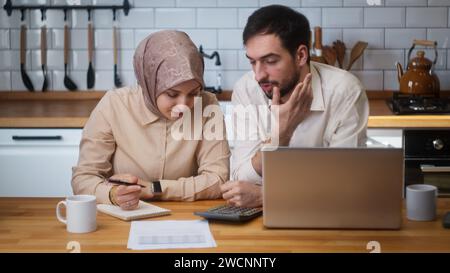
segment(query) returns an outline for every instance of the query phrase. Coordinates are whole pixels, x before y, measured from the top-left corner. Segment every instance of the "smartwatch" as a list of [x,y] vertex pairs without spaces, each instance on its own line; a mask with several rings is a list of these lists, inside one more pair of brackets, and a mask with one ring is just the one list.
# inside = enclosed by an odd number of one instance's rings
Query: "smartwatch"
[[153,181],[152,183],[151,181],[152,187],[152,192],[155,197],[158,197],[162,195],[162,190],[160,181]]

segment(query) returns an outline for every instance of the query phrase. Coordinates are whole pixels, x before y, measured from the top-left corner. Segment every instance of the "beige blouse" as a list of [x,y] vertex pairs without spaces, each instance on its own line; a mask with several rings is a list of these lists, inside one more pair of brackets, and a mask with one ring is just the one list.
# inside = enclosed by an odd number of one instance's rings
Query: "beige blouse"
[[[107,92],[93,111],[83,130],[78,165],[73,168],[72,187],[75,194],[89,194],[97,196],[97,202],[110,204],[109,191],[113,185],[106,183],[106,179],[115,174],[129,173],[147,181],[160,180],[163,193],[161,199],[191,201],[199,199],[213,199],[221,197],[220,185],[229,179],[229,161],[230,153],[228,143],[224,136],[221,140],[177,140],[172,137],[171,128],[173,122],[160,118],[152,113],[145,105],[141,88],[137,86],[123,88]],[[214,95],[203,91],[202,98],[203,110],[206,105],[218,104]],[[203,129],[207,126],[211,118],[202,118]]]

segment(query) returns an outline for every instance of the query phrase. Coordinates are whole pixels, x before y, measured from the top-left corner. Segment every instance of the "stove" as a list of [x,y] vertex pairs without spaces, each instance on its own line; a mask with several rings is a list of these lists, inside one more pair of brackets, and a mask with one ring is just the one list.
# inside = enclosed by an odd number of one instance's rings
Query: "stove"
[[400,115],[407,114],[450,114],[450,98],[443,98],[435,96],[406,95],[402,94],[394,93],[392,98],[388,99],[387,104],[394,114]]

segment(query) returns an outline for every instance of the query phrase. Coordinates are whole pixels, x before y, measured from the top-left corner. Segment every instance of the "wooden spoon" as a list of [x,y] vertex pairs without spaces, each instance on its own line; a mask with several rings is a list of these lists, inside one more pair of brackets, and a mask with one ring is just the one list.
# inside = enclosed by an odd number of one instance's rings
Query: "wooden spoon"
[[350,61],[348,65],[347,70],[348,72],[352,67],[353,65],[356,61],[363,53],[366,48],[367,48],[368,44],[367,42],[358,41],[352,49],[350,59]]
[[335,49],[329,46],[324,46],[322,50],[323,56],[325,60],[328,65],[335,66],[336,61],[337,57],[337,55]]
[[333,43],[333,48],[335,49],[337,56],[337,60],[340,68],[342,69],[344,66],[344,61],[346,53],[346,47],[344,43],[342,41],[338,40],[334,42]]

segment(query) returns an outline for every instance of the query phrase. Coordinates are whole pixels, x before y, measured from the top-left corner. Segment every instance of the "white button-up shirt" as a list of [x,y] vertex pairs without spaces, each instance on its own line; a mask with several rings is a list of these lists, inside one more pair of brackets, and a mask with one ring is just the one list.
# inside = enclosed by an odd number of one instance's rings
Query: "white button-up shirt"
[[[353,147],[364,146],[366,141],[366,133],[369,111],[369,106],[364,87],[354,75],[346,71],[330,66],[311,61],[310,66],[312,77],[312,84],[313,100],[310,108],[311,112],[308,117],[298,125],[289,143],[289,147]],[[232,155],[232,179],[246,181],[261,182],[262,178],[254,169],[251,161],[256,152],[260,149],[264,139],[253,136],[245,138],[244,136],[239,137],[239,134],[244,134],[243,130],[239,128],[239,125],[257,121],[259,129],[267,127],[263,123],[263,119],[259,116],[255,119],[247,115],[235,115],[234,130],[235,134],[234,147]],[[269,107],[271,103],[255,80],[254,74],[251,70],[243,76],[234,86],[232,98],[233,108],[252,105],[260,107]]]

